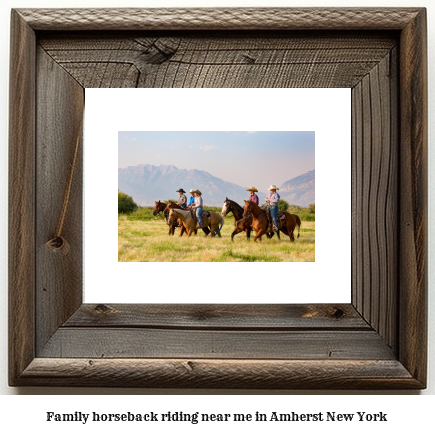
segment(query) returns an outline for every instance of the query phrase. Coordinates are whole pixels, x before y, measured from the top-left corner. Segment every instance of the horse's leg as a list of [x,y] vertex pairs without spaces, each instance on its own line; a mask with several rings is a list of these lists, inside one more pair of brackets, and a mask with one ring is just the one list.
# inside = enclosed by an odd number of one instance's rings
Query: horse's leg
[[263,230],[259,230],[261,231],[257,232],[255,237],[254,240],[255,241],[261,242],[261,238],[265,233],[265,231]]
[[234,239],[233,239],[235,235],[236,235],[241,232],[240,231],[238,228],[234,228],[236,229],[232,232],[231,236],[231,240],[234,241]]
[[296,221],[292,222],[288,222],[288,226],[287,226],[290,239],[290,242],[294,242],[295,240],[294,234],[294,230],[296,226]]
[[247,236],[247,240],[250,240],[250,236],[252,231],[252,227],[249,223],[249,225],[245,226],[245,231]]
[[184,224],[179,228],[181,228],[179,237],[182,237],[184,233],[185,231],[186,233],[186,229],[184,225]]
[[265,229],[266,228],[261,228],[257,234],[257,236],[260,242],[261,242],[262,237],[264,234],[267,238],[268,236],[267,228]]
[[169,227],[168,235],[172,235],[172,228],[170,224]]
[[280,230],[277,231],[277,236],[280,241]]
[[[284,227],[281,227],[280,231],[284,233],[285,235],[289,236],[290,240],[290,242],[294,241],[293,229],[291,229],[289,230],[287,226],[282,226]],[[291,228],[290,224],[289,227]]]
[[289,231],[288,231],[287,227],[283,226],[282,226],[280,230],[280,232],[281,232],[290,237]]
[[235,228],[231,235],[231,240],[234,241],[233,239],[235,235],[236,235],[242,231],[239,227],[235,225]]

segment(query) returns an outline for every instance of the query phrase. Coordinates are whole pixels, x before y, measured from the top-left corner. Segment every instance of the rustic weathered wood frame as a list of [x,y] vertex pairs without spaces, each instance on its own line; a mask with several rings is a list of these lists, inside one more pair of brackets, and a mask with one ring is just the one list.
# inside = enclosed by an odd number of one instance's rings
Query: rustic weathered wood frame
[[[314,8],[310,9],[151,9],[103,10],[24,9],[12,11],[10,95],[9,304],[9,377],[10,385],[152,387],[187,387],[299,389],[422,388],[426,387],[427,267],[427,132],[426,9],[374,9]],[[72,246],[69,255],[49,252],[43,245],[54,234],[77,133],[81,130],[84,102],[83,84],[40,40],[63,38],[67,31],[72,39],[90,31],[98,37],[112,31],[118,36],[147,31],[201,37],[204,32],[260,32],[265,36],[278,31],[281,37],[306,32],[381,34],[397,41],[385,60],[377,62],[352,88],[353,124],[352,195],[352,304],[344,305],[82,305],[81,164],[72,191],[64,235]],[[157,56],[170,57],[164,44],[157,48]],[[245,55],[246,62],[255,63],[253,56]]]

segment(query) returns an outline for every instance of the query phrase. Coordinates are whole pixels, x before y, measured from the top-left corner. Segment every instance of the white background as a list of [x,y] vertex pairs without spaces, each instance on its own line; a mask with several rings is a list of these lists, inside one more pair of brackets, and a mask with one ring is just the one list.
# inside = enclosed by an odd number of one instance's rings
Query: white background
[[[230,394],[251,393],[264,396],[243,397],[235,396],[215,396],[206,398],[201,396],[175,397],[124,397],[120,399],[86,396],[93,393],[144,394],[156,394],[217,393],[212,390],[142,390],[67,388],[8,388],[7,383],[7,186],[7,149],[9,30],[9,15],[11,7],[63,7],[190,6],[334,6],[349,7],[350,1],[319,0],[315,1],[305,0],[294,1],[236,0],[217,1],[171,0],[156,1],[134,0],[70,0],[62,3],[54,0],[29,1],[3,0],[0,5],[1,76],[0,85],[1,104],[0,109],[0,201],[4,206],[0,211],[0,302],[1,306],[0,317],[0,392],[4,394],[42,394],[47,396],[20,397],[0,396],[1,428],[10,422],[9,430],[22,428],[48,432],[59,432],[59,426],[49,427],[44,423],[44,412],[53,409],[64,411],[97,411],[102,408],[110,411],[130,408],[134,410],[147,409],[165,402],[167,407],[175,408],[177,403],[192,411],[201,406],[215,411],[256,409],[279,407],[279,411],[290,410],[296,406],[307,411],[319,408],[323,410],[335,409],[344,412],[351,407],[355,412],[370,407],[380,411],[387,408],[394,416],[394,422],[386,424],[352,426],[353,432],[385,432],[390,429],[397,433],[418,431],[423,432],[433,425],[432,415],[435,402],[433,397],[412,397],[416,394],[434,394],[435,388],[434,362],[435,358],[434,325],[433,314],[435,307],[433,292],[434,268],[431,262],[435,246],[435,238],[430,224],[429,279],[429,387],[424,391],[392,391],[387,394],[398,394],[403,396],[367,396],[363,395],[384,395],[385,391],[359,391],[351,392],[318,391],[314,393],[333,395],[328,397],[316,396],[291,396],[295,394],[311,394],[312,392],[286,391],[282,392],[242,391],[223,391]],[[404,0],[386,1],[360,0],[352,6],[424,6],[428,8],[429,39],[429,140],[434,132],[435,122],[433,103],[435,83],[431,76],[434,69],[435,17],[435,4],[431,0],[419,1]],[[430,187],[435,183],[433,152],[430,144]],[[429,213],[431,218],[435,201],[434,189],[430,188]],[[288,432],[302,426],[285,425],[275,429],[279,432]],[[105,425],[106,432],[118,432],[126,426]],[[78,425],[62,425],[63,432],[78,432]],[[339,425],[326,426],[326,432],[341,432]],[[76,397],[66,396],[58,399],[55,394],[79,394],[84,396]],[[266,428],[250,428],[256,433],[272,428],[269,424]],[[304,429],[315,430],[317,425],[308,426],[302,425]],[[340,428],[349,432],[349,425],[344,425]],[[138,432],[144,433],[144,427],[139,426]],[[357,394],[351,397],[341,396],[343,394]],[[182,428],[192,432],[192,426]]]
[[[86,89],[84,162],[85,230],[85,303],[349,303],[351,296],[351,89]],[[118,242],[117,197],[113,192],[117,192],[118,148],[118,131],[167,130],[175,131],[315,131],[316,175],[316,262],[295,263],[195,263],[195,280],[200,285],[184,285],[180,292],[180,284],[163,286],[160,291],[149,290],[160,286],[162,276],[187,276],[192,270],[190,263],[134,263],[118,262]],[[101,219],[101,203],[109,210],[106,218]],[[335,224],[338,203],[340,208],[340,228]],[[209,239],[210,249],[220,239]],[[94,243],[95,237],[86,234],[100,234],[98,243]],[[223,276],[231,279],[232,285],[228,285]],[[283,242],[289,242],[289,237],[283,236]],[[335,282],[329,288],[326,282]],[[94,176],[98,166],[98,179]],[[252,245],[254,250],[260,246]],[[258,171],[263,163],[259,162]]]

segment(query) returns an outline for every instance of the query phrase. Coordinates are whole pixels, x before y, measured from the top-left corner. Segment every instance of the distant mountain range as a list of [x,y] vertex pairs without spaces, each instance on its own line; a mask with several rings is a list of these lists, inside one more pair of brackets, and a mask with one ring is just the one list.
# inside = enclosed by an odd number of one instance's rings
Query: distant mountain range
[[293,204],[303,206],[307,206],[312,203],[315,203],[315,172],[314,170],[301,175],[296,177],[288,181],[281,185],[279,192],[281,198],[285,200],[290,204]]
[[[193,169],[191,170],[179,169],[173,165],[162,165],[158,166],[148,165],[138,165],[118,169],[118,189],[131,196],[138,205],[147,206],[154,205],[155,201],[160,200],[177,199],[179,194],[175,191],[181,187],[187,192],[186,196],[189,198],[189,188],[198,188],[203,194],[204,204],[212,206],[221,206],[226,196],[240,204],[249,197],[248,187],[242,187],[236,184],[228,182],[216,177],[205,171]],[[312,195],[307,192],[303,193],[302,189],[298,189],[296,185],[290,184],[283,193],[303,201],[300,203],[293,200],[289,203],[305,206],[314,201],[314,171],[285,182],[284,186],[299,178],[312,174],[312,182],[304,182],[312,191]],[[258,195],[261,203],[267,193],[259,192]],[[280,189],[281,198],[286,199]],[[312,200],[307,202],[309,196]]]

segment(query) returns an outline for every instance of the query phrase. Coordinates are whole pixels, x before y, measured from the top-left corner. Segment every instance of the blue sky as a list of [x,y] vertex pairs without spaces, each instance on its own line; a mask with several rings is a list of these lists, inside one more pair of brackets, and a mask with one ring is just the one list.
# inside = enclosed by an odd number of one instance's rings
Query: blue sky
[[315,131],[244,131],[239,132],[231,131],[156,132],[146,131],[119,131],[118,136],[118,167],[123,168],[140,164],[165,165],[171,164],[181,169],[195,169],[204,170],[221,179],[243,186],[253,186],[262,191],[266,191],[270,184],[280,185],[290,179],[315,169]]

